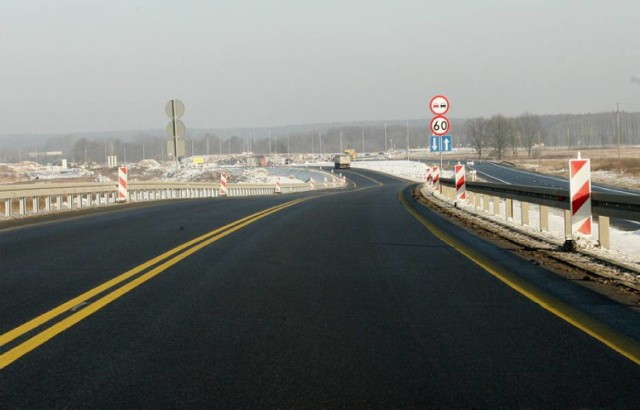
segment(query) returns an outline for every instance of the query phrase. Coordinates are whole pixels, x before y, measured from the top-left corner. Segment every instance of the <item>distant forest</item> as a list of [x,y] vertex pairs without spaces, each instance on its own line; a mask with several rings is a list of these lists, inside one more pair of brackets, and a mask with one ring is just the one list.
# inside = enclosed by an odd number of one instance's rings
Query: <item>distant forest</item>
[[[185,141],[186,156],[201,155],[234,155],[248,153],[285,156],[296,153],[326,155],[350,148],[360,152],[374,153],[391,150],[427,148],[430,134],[428,118],[417,120],[407,120],[300,125],[286,127],[230,129],[187,129]],[[516,117],[497,115],[487,118],[451,119],[451,129],[455,147],[473,148],[480,158],[506,158],[520,155],[531,156],[539,155],[543,148],[564,147],[586,149],[596,147],[624,145],[640,145],[640,113],[605,113],[570,115],[538,115],[526,113]],[[62,158],[79,163],[105,163],[107,155],[117,155],[120,162],[137,162],[143,159],[167,160],[167,138],[163,130],[153,130],[55,135],[0,135],[0,162],[36,161],[44,164],[54,163]]]

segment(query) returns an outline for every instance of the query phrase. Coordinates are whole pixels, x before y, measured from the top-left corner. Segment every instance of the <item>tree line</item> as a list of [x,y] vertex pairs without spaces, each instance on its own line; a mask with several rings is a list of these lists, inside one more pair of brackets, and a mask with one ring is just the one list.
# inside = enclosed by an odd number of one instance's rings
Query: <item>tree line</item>
[[[301,126],[291,128],[235,130],[231,132],[212,130],[188,130],[185,140],[186,155],[238,155],[244,153],[287,156],[297,152],[326,156],[349,148],[360,152],[375,153],[394,150],[428,148],[430,133],[428,118],[417,120],[407,120]],[[640,113],[609,113],[575,115],[540,115],[525,113],[513,118],[499,114],[486,118],[452,119],[451,129],[455,148],[467,147],[474,150],[479,158],[497,158],[538,155],[543,149],[563,146],[573,149],[640,144]],[[0,162],[37,161],[43,163],[49,162],[46,152],[62,152],[62,157],[76,163],[105,163],[107,156],[116,155],[120,162],[136,162],[144,159],[171,160],[167,147],[168,140],[162,131],[158,131],[130,132],[120,136],[106,135],[62,135],[0,140]]]

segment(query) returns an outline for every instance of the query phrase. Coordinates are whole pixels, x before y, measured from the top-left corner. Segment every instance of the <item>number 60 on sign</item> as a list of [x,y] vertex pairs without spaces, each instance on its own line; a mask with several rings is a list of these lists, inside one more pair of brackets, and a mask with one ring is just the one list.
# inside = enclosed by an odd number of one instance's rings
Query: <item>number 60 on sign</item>
[[433,135],[441,136],[446,134],[450,131],[450,127],[449,120],[445,117],[441,115],[432,118],[430,125],[431,131]]

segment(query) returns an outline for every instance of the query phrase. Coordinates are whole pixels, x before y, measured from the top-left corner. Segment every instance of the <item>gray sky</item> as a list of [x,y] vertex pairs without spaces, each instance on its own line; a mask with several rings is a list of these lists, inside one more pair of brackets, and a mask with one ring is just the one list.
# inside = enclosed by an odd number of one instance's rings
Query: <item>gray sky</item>
[[640,1],[628,1],[512,1],[488,0],[479,1],[327,0],[315,1],[95,0],[2,0],[0,7],[0,43],[3,47],[0,71],[0,133],[54,133],[161,128],[169,121],[164,112],[165,101],[179,97],[187,106],[183,120],[188,127],[269,126],[340,121],[358,121],[431,117],[427,102],[433,94],[446,94],[451,102],[450,117],[488,116],[499,113],[514,116],[526,111],[543,114],[613,111],[618,100],[625,111],[640,111],[640,82],[631,80],[640,76]]

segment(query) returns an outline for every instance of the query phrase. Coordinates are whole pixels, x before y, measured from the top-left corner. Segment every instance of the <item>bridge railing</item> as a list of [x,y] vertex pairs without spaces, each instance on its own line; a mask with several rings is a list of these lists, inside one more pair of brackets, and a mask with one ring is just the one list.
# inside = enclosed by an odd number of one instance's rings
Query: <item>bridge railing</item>
[[[0,186],[0,218],[10,218],[16,215],[22,216],[43,213],[117,204],[117,184],[113,182],[92,182],[90,183],[48,183],[9,185]],[[180,199],[207,198],[214,198],[220,196],[220,183],[190,182],[129,181],[128,186],[128,202]],[[228,183],[227,188],[227,196],[232,197],[262,195],[272,195],[277,193],[276,184],[260,184]],[[279,189],[279,193],[283,194],[308,191],[314,189],[322,189],[333,188],[340,185],[343,181],[336,178],[338,182],[329,184],[326,188],[323,184],[317,184],[313,187],[308,183],[290,183],[282,182]]]
[[[500,203],[505,201],[504,219],[513,219],[514,211],[514,201],[520,202],[521,210],[521,225],[529,225],[529,214],[530,204],[535,204],[539,206],[539,226],[541,231],[549,231],[549,221],[548,216],[549,208],[556,208],[564,211],[564,233],[566,238],[571,238],[570,192],[564,189],[509,185],[486,182],[466,182],[466,187],[469,203],[478,209],[483,209],[496,215],[500,215]],[[598,192],[591,192],[592,211],[598,222],[598,241],[603,248],[610,248],[610,236],[609,229],[611,217],[635,221],[640,221],[640,196],[636,195],[615,194]],[[454,179],[441,179],[442,194],[455,201],[456,193]]]

